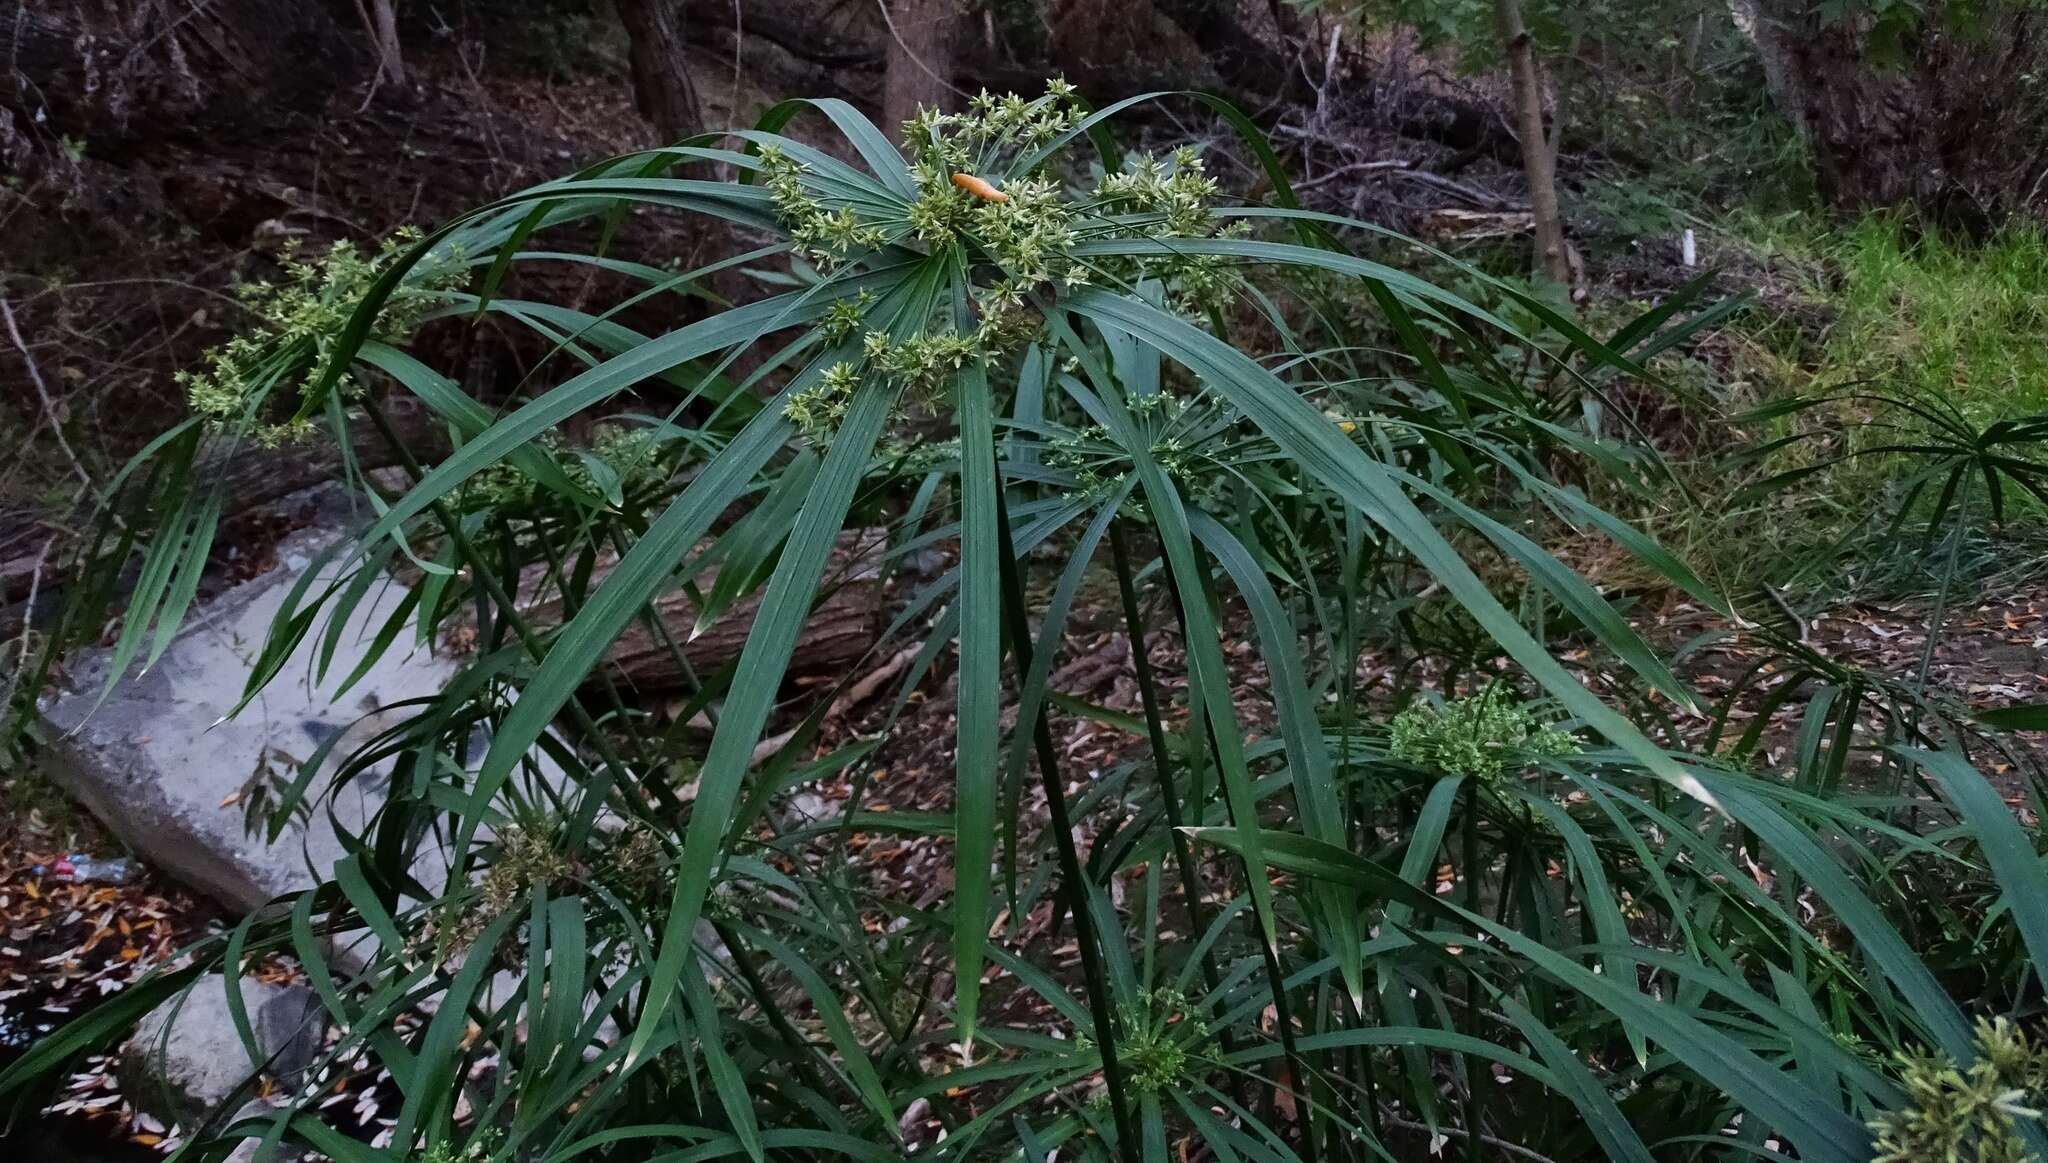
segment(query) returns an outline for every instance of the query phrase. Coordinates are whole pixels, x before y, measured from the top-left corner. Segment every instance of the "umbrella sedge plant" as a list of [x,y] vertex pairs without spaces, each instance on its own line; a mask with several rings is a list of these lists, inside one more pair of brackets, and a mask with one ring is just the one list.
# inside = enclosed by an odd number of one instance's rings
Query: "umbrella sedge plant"
[[[1532,503],[1603,534],[1712,606],[1726,608],[1684,565],[1544,472],[1561,453],[1619,469],[1643,457],[1573,423],[1564,395],[1596,392],[1699,319],[1680,298],[1602,342],[1534,295],[1497,284],[1545,333],[1531,336],[1437,282],[1352,252],[1375,227],[1297,209],[1276,156],[1236,109],[1197,95],[1265,168],[1273,205],[1228,204],[1195,151],[1124,158],[1107,131],[1134,99],[1091,113],[1060,83],[1039,98],[990,97],[909,123],[902,150],[843,102],[788,102],[752,128],[614,159],[497,202],[375,257],[297,269],[262,331],[197,373],[204,415],[167,433],[117,484],[148,503],[88,554],[111,568],[141,554],[112,669],[156,661],[192,604],[225,501],[194,468],[221,443],[342,432],[408,398],[446,423],[454,451],[430,463],[402,456],[403,484],[350,467],[363,518],[295,587],[253,662],[244,702],[288,667],[306,666],[338,693],[362,677],[334,664],[346,635],[379,654],[433,647],[458,628],[471,645],[448,689],[336,735],[268,797],[270,837],[324,809],[349,850],[313,890],[279,900],[36,1047],[0,1077],[0,1093],[22,1096],[207,970],[286,953],[304,969],[335,1030],[314,1066],[251,1108],[268,1063],[252,1053],[245,1089],[182,1139],[181,1158],[218,1159],[248,1139],[356,1161],[843,1159],[1367,1160],[1423,1157],[1862,1160],[1946,1134],[2033,1149],[2032,1117],[2010,1093],[2036,1053],[2008,1017],[2036,985],[2022,968],[1961,1008],[1900,934],[1882,884],[1895,852],[1993,877],[2027,958],[2048,953],[2038,857],[1986,782],[1951,752],[1900,751],[1943,794],[1932,839],[1877,811],[1673,751],[1588,691],[1531,627],[1567,625],[1682,714],[1690,694],[1597,589],[1544,552],[1509,510]],[[827,697],[786,700],[784,679],[845,530],[881,529],[881,569],[955,545],[958,558],[912,587],[875,651],[909,655],[876,731],[823,747]],[[1457,603],[1493,662],[1486,691],[1379,723],[1355,690],[1360,639],[1426,589]],[[540,247],[539,237],[642,207],[718,220],[757,246],[688,272]],[[538,333],[553,352],[509,405],[494,411],[406,350],[415,328],[491,318]],[[875,769],[930,676],[950,673],[956,780],[942,811],[875,811]],[[1092,578],[1111,579],[1140,702],[1136,715],[1065,694],[1051,681]],[[597,314],[505,295],[516,266],[584,262],[637,288]],[[697,675],[656,602],[684,592],[707,622],[751,601],[752,625],[736,663]],[[873,837],[935,840],[951,853],[951,891],[906,899],[862,862]],[[681,708],[639,700],[604,664],[613,641],[640,625],[692,684]],[[1338,333],[1305,290],[1335,280],[1361,286],[1400,345],[1388,371]],[[1097,773],[1067,762],[1055,718],[1127,734],[1127,757]],[[853,796],[818,820],[783,810],[793,788],[844,777]],[[388,791],[366,826],[348,828],[337,798],[374,779]],[[649,336],[621,320],[688,304],[694,320]],[[845,147],[830,154],[782,132],[808,112]],[[736,271],[770,289],[733,304],[706,283]],[[367,1123],[332,1099],[352,1087],[380,1096]],[[374,626],[364,602],[389,584],[404,598]],[[587,413],[606,417],[587,447],[560,434]],[[1162,638],[1181,644],[1179,674],[1154,665]],[[1512,350],[1544,352],[1543,375],[1528,377]]]

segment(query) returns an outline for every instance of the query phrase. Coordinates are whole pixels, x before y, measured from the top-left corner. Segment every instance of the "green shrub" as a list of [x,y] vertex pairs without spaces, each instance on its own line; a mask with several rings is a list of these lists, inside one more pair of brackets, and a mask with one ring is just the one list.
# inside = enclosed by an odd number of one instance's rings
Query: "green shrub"
[[[1228,205],[1190,156],[1128,160],[1062,89],[912,122],[910,161],[843,102],[789,103],[752,130],[617,159],[466,215],[383,267],[338,333],[266,347],[228,425],[178,427],[130,477],[154,520],[111,670],[158,652],[188,606],[221,501],[191,470],[204,446],[291,419],[340,423],[405,392],[446,419],[459,446],[376,506],[319,583],[293,595],[252,664],[251,698],[304,647],[356,633],[385,651],[431,641],[469,617],[478,647],[438,697],[377,712],[380,729],[349,754],[311,756],[270,822],[383,777],[390,796],[319,889],[282,901],[39,1044],[0,1077],[0,1095],[23,1095],[208,969],[288,950],[306,969],[337,1031],[309,1087],[276,1109],[198,1130],[195,1151],[273,1135],[340,1160],[971,1159],[1416,1158],[1440,1137],[1478,1160],[1505,1144],[1554,1159],[1771,1157],[1862,1163],[1908,1098],[1880,1055],[1925,1046],[1967,1069],[1977,1056],[1970,1018],[2017,1013],[2048,948],[2048,897],[2032,839],[1958,753],[1917,748],[1953,724],[1895,715],[1882,726],[1888,764],[1943,794],[1871,805],[1815,795],[1854,739],[1835,732],[1791,781],[1736,772],[1665,746],[1586,688],[1532,629],[1567,621],[1638,701],[1692,713],[1694,699],[1600,593],[1519,531],[1537,504],[1606,536],[1715,608],[1724,605],[1684,564],[1550,476],[1554,462],[1626,474],[1644,460],[1591,419],[1587,400],[1688,324],[1677,301],[1600,341],[1527,291],[1449,262],[1435,281],[1349,254],[1364,224],[1299,213],[1269,149],[1254,137],[1279,205]],[[890,560],[957,542],[958,566],[911,588],[883,654],[915,656],[876,735],[816,746],[837,685],[757,756],[838,533],[881,524]],[[708,269],[678,273],[594,257],[644,289],[598,314],[496,294],[536,232],[643,204],[734,222],[769,242]],[[414,267],[456,253],[477,277],[435,312],[530,327],[557,343],[545,388],[496,415],[375,331]],[[1433,586],[1458,604],[1490,692],[1378,725],[1357,689],[1363,626],[1408,624],[1414,595]],[[644,705],[603,680],[605,649],[656,600],[687,590],[704,615],[757,598],[744,652],[676,709]],[[931,672],[949,670],[955,775],[951,811],[871,811],[863,797]],[[1143,716],[1064,697],[1049,681],[1106,545]],[[2007,957],[1952,997],[1899,930],[1929,887],[1988,868],[1994,883],[1955,927],[1999,935]],[[614,318],[623,304],[670,305],[731,265],[767,271],[771,291],[653,337]],[[626,422],[666,452],[626,468],[560,438],[561,425],[632,390],[668,409]],[[951,853],[951,892],[902,894],[862,862],[876,836],[934,838]],[[1311,271],[1361,286],[1397,345],[1392,355],[1333,345]],[[370,1137],[342,1124],[334,1080],[383,1072],[396,1090],[390,1124]],[[1053,714],[1126,734],[1129,756],[1085,775],[1061,753]],[[853,795],[833,819],[791,823],[771,809],[802,783],[845,776]],[[779,133],[802,111],[824,114],[859,166]],[[358,625],[362,596],[388,575],[417,579],[384,626]],[[571,614],[560,627],[535,626],[517,592],[536,582]],[[1156,616],[1176,626],[1184,671],[1155,671]],[[1525,588],[1517,615],[1484,585],[1466,555]],[[1515,306],[1512,320],[1444,287],[1452,278]],[[733,181],[672,176],[703,161],[732,167]],[[1073,181],[1089,144],[1106,179]],[[910,444],[932,410],[940,439]],[[689,725],[716,711],[708,747]]]

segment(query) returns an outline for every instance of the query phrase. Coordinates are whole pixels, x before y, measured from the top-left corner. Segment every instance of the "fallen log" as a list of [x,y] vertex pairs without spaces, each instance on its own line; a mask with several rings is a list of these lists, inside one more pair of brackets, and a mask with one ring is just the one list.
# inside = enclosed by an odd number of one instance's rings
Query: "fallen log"
[[[697,626],[699,606],[680,586],[657,597],[650,607],[659,633],[645,616],[632,623],[607,651],[603,673],[624,688],[644,694],[689,690],[693,677],[704,679],[737,659],[751,631],[761,598],[758,592],[736,602],[700,631]],[[881,561],[887,538],[880,529],[859,529],[842,532],[827,562],[816,601],[792,655],[790,673],[795,676],[841,673],[864,656],[878,640],[882,605]],[[564,606],[558,594],[522,604],[521,614],[538,630],[561,624]],[[716,584],[716,569],[697,576],[695,592],[708,594]]]

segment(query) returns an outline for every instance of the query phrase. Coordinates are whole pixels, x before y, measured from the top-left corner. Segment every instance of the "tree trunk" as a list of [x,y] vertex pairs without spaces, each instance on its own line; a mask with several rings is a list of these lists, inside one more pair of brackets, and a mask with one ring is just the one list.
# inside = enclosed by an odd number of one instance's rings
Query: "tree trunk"
[[372,43],[378,57],[379,78],[396,84],[404,84],[406,79],[401,40],[398,33],[395,0],[369,0],[370,7],[364,14]]
[[[1953,224],[1981,228],[2013,213],[2039,213],[2048,171],[2040,146],[2048,129],[2048,98],[2032,80],[2048,67],[2042,13],[2026,3],[1989,3],[1970,28],[1949,27],[1932,15],[1907,30],[1879,30],[1868,15],[1824,17],[1803,0],[1728,0],[1734,23],[1755,47],[1774,102],[1809,146],[1819,193],[1827,203],[1840,209],[1913,208]],[[1903,42],[1887,50],[1887,35]]]
[[[1153,0],[1054,0],[1049,17],[1051,55],[1060,70],[1092,96],[1105,99],[1157,89],[1224,88],[1222,75],[1215,66],[1221,55],[1204,49],[1194,32]],[[1190,20],[1198,20],[1209,35],[1224,35],[1208,12],[1212,5],[1188,3]],[[1268,82],[1288,76],[1288,66],[1267,74]],[[1236,38],[1247,43],[1251,38],[1241,35]]]
[[952,73],[960,21],[957,0],[889,0],[887,10],[890,40],[886,47],[883,110],[884,129],[900,138],[903,123],[914,118],[921,107],[948,109],[952,90],[948,79]]
[[676,0],[615,0],[615,6],[629,37],[629,55],[636,105],[643,116],[654,126],[663,143],[674,143],[702,131],[704,119],[686,59]]
[[1524,24],[1519,0],[1495,0],[1495,13],[1510,69],[1523,166],[1527,182],[1535,233],[1536,269],[1553,282],[1568,285],[1571,280],[1570,264],[1563,233],[1555,182],[1554,155],[1546,137],[1543,115],[1543,90],[1530,36]]
[[[1306,91],[1306,80],[1291,55],[1276,48],[1297,22],[1290,8],[1279,4],[1269,14],[1237,0],[1033,0],[1048,32],[1044,46],[1000,45],[977,34],[962,12],[974,8],[967,0],[898,0],[832,4],[814,0],[746,0],[740,27],[746,38],[775,46],[775,52],[748,54],[749,68],[765,69],[770,88],[844,96],[864,105],[874,102],[872,70],[892,71],[905,86],[931,86],[921,96],[904,93],[892,104],[884,97],[883,121],[914,115],[916,104],[960,99],[954,90],[1036,94],[1051,73],[1061,73],[1099,104],[1156,89],[1200,88],[1214,91],[1247,108],[1262,108]],[[733,0],[681,0],[691,27],[729,32],[735,27]],[[929,35],[951,42],[943,53],[918,42]],[[923,59],[954,88],[939,84],[912,59]],[[1492,121],[1475,112],[1471,119],[1491,132]],[[897,44],[892,24],[914,53]]]

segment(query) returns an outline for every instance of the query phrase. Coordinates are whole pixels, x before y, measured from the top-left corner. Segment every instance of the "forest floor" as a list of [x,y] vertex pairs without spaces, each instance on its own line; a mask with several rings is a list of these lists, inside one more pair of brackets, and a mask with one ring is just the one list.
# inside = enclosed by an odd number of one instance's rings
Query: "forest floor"
[[[17,779],[0,798],[0,1062],[103,996],[117,992],[223,921],[218,908],[150,868],[122,885],[71,883],[56,868],[67,855],[109,856],[120,851],[92,820]],[[1964,600],[1949,612],[1927,673],[1928,690],[1977,705],[2048,701],[2048,586]],[[955,788],[950,675],[942,664],[909,699],[889,742],[860,777],[864,810],[946,814]],[[1877,675],[1909,683],[1919,672],[1931,610],[1917,603],[1883,607],[1852,601],[1808,620],[1803,642],[1817,653]],[[1070,647],[1054,668],[1051,686],[1063,694],[1136,719],[1143,710],[1128,638],[1116,608],[1084,604],[1076,609]],[[940,837],[875,833],[851,834],[847,853],[894,898],[932,905],[951,890],[950,842]],[[107,1141],[142,1148],[163,1146],[164,1129],[128,1102],[112,1058],[84,1062],[52,1109]],[[1143,737],[1118,727],[1054,711],[1052,730],[1070,795],[1146,751]],[[1711,706],[1773,651],[1735,635],[1686,652],[1679,671]],[[1673,602],[1655,611],[1637,610],[1637,630],[1659,645],[1677,652],[1718,620],[1689,603]],[[895,683],[877,683],[868,701],[828,724],[815,745],[818,755],[874,735],[890,713]],[[855,775],[844,773],[796,789],[782,826],[803,827],[804,813],[837,814],[854,795]],[[1078,950],[1052,930],[1052,908],[1042,900],[1007,932],[1023,948],[1051,937],[1042,964],[1071,969]],[[1247,632],[1231,646],[1249,736],[1265,733],[1263,679]],[[1793,743],[1806,702],[1795,697],[1770,712],[1759,758],[1766,769],[1782,763]],[[1172,629],[1150,631],[1150,659],[1167,698],[1184,689],[1184,655]],[[1034,780],[1023,793],[1020,833],[1028,844],[1042,832],[1046,803]],[[1736,735],[1772,697],[1769,678],[1745,691],[1729,714]],[[2032,825],[2020,769],[1994,763],[2015,809]],[[1391,666],[1369,654],[1358,674],[1367,689],[1391,683]],[[1558,654],[1597,681],[1603,663],[1566,642]],[[1710,725],[1705,718],[1680,718],[1682,742],[1698,746]],[[367,1101],[359,1111],[366,1124],[386,1112]],[[290,977],[286,961],[271,972]]]

